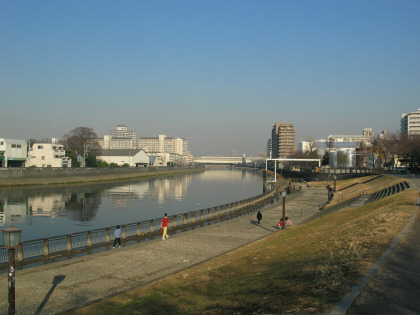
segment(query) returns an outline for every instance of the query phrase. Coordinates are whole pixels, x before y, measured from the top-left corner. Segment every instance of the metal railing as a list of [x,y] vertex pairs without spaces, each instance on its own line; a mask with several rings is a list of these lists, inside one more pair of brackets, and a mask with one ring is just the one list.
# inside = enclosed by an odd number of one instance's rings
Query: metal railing
[[[22,242],[17,249],[16,254],[16,260],[20,262],[27,259],[51,255],[62,252],[72,252],[70,251],[91,247],[98,244],[108,244],[112,242],[111,237],[116,227],[108,227],[98,229],[39,239]],[[286,185],[282,183],[270,191],[260,195],[239,201],[200,210],[191,211],[186,213],[169,216],[171,223],[170,229],[175,229],[180,226],[186,226],[204,222],[245,211],[250,212],[255,211],[273,202],[280,189]],[[150,235],[160,230],[161,218],[130,223],[121,226],[122,230],[122,234],[121,238],[124,240],[128,238]],[[0,247],[0,265],[8,261],[7,249]]]

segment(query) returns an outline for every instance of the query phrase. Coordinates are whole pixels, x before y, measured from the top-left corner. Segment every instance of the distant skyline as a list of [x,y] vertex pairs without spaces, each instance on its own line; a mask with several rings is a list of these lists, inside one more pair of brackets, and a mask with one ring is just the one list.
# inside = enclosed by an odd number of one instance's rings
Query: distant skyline
[[19,139],[61,138],[72,129],[81,126],[91,127],[101,138],[120,123],[138,132],[139,137],[156,137],[160,134],[187,139],[192,155],[212,155],[229,156],[234,149],[238,154],[257,155],[265,150],[274,122],[294,123],[296,132],[296,144],[310,136],[316,139],[326,138],[330,134],[361,134],[364,128],[373,128],[375,136],[384,130],[391,132],[399,131],[401,114],[416,111],[420,106],[420,1],[257,1],[253,0],[209,1],[113,1],[107,0],[73,1],[20,1],[2,0],[0,4],[0,137]]

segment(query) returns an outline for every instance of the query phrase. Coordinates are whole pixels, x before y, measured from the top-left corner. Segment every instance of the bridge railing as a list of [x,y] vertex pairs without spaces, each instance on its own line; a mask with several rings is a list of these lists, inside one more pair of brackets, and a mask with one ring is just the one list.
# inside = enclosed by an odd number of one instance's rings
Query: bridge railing
[[[109,244],[115,240],[113,234],[116,227],[106,227],[103,228],[33,240],[22,242],[17,249],[16,254],[16,258],[18,262],[28,259],[45,256],[45,257],[62,252],[70,252],[100,244]],[[273,202],[281,188],[285,186],[286,183],[278,185],[271,191],[246,199],[226,204],[169,216],[170,222],[169,230],[178,228],[191,226],[214,220],[231,215],[249,213],[260,209]],[[159,233],[162,218],[156,218],[156,219],[134,222],[122,225],[122,239],[124,240],[135,237],[146,236],[150,237]],[[0,248],[0,264],[6,263],[8,260],[7,248]]]

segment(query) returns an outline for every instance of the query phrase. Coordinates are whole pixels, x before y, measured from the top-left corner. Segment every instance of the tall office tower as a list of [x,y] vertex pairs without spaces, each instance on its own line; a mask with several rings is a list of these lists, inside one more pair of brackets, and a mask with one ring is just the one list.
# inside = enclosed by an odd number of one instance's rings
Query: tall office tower
[[284,123],[276,122],[272,129],[272,158],[286,158],[290,156],[294,153],[295,149],[295,131],[293,123]]
[[138,132],[136,131],[129,131],[125,125],[117,125],[116,129],[110,131],[110,144],[109,142],[110,149],[137,149],[138,147]]
[[419,108],[417,112],[412,112],[408,114],[403,114],[401,117],[401,133],[402,133],[408,136],[416,136],[420,135],[420,110]]

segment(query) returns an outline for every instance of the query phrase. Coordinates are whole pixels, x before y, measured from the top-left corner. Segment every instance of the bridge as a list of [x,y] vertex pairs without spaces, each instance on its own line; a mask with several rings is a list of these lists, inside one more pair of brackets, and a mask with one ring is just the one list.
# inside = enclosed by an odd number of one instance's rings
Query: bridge
[[209,156],[194,156],[193,159],[193,163],[202,164],[216,164],[227,165],[225,164],[233,165],[240,164],[259,163],[263,163],[265,162],[265,158],[261,157],[245,157],[247,156],[239,157],[229,157]]

